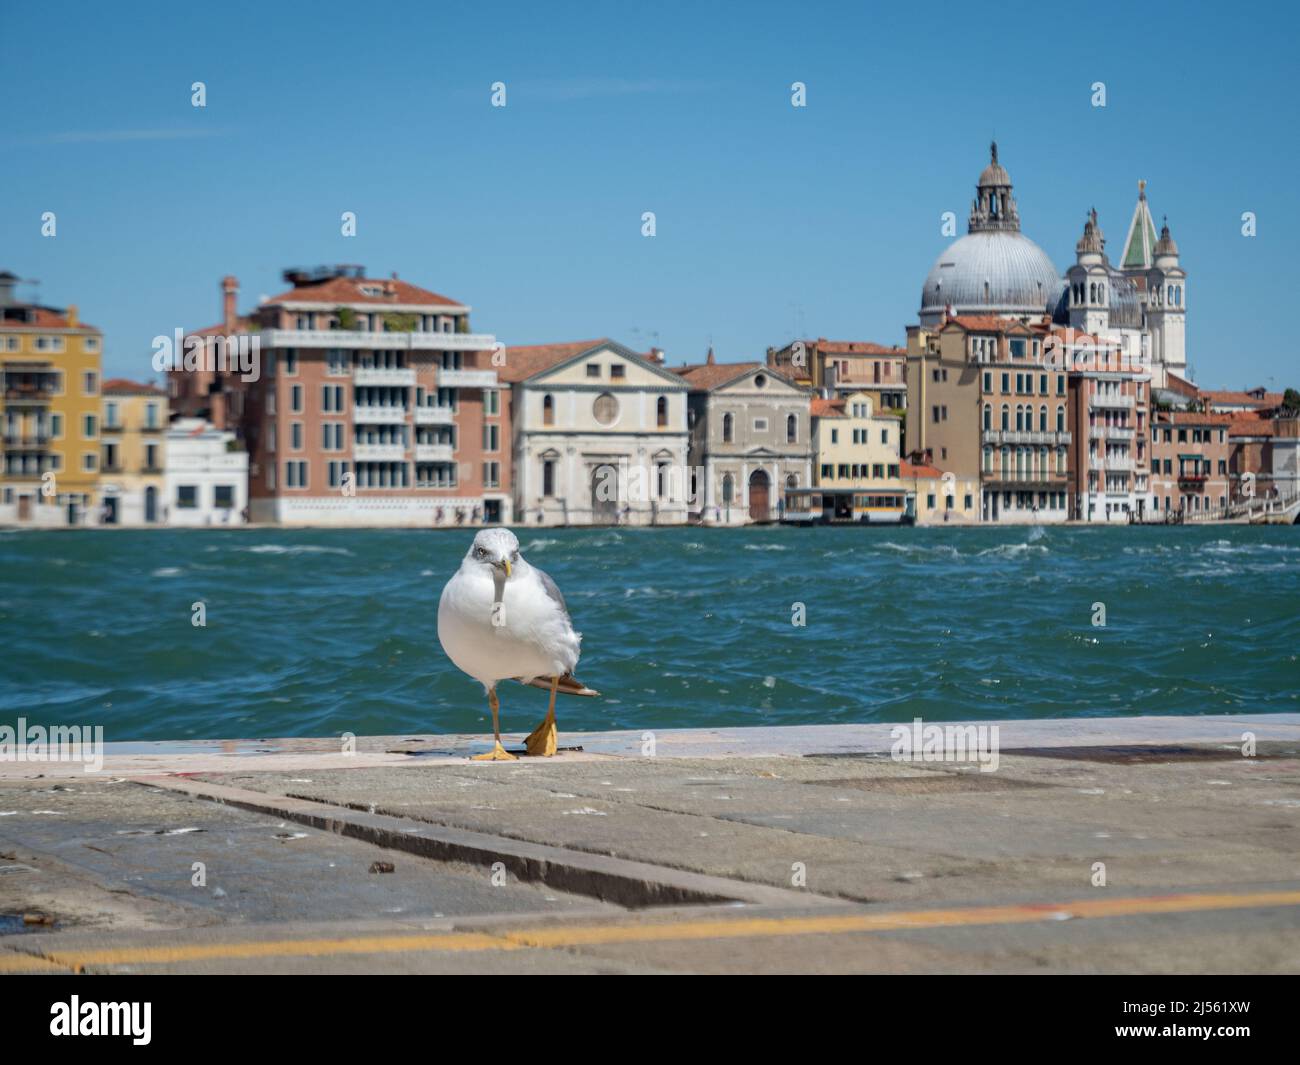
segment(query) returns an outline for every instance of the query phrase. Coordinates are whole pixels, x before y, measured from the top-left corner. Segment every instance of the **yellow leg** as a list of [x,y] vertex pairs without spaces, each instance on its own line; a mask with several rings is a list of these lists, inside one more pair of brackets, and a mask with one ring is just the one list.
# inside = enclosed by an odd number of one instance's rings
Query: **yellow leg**
[[494,688],[488,692],[489,705],[492,713],[495,743],[493,750],[484,754],[473,756],[473,760],[496,761],[506,761],[517,760],[516,756],[506,751],[502,745],[499,729],[499,701]]
[[555,755],[557,748],[557,731],[555,713],[555,705],[559,676],[552,678],[548,710],[545,720],[527,737],[525,742],[527,753],[531,756],[540,756],[549,757]]

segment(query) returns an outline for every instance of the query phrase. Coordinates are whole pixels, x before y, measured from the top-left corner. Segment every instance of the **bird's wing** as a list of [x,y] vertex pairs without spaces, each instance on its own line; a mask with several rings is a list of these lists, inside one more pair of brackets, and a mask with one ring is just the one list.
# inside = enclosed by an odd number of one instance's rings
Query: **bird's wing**
[[572,621],[567,610],[567,605],[560,590],[552,578],[544,571],[534,566],[533,568],[547,594],[559,607],[566,622],[572,628]]
[[[589,688],[570,673],[558,678],[556,689],[559,694],[589,697],[599,696],[599,692]],[[531,686],[548,691],[552,688],[552,677],[538,677],[519,682],[527,686]]]

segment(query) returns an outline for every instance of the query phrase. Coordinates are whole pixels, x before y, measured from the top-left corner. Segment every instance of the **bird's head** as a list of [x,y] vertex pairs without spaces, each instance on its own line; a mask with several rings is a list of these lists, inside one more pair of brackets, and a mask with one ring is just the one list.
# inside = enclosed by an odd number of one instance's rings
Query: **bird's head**
[[490,573],[500,574],[507,579],[511,576],[512,566],[520,561],[519,544],[515,535],[506,528],[490,528],[478,532],[466,556],[466,564],[485,567]]

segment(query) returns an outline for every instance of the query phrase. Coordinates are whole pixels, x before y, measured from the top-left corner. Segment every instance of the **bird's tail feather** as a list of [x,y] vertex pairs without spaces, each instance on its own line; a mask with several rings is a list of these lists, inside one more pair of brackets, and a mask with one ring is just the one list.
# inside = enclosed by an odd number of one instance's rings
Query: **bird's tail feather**
[[[564,694],[587,697],[594,697],[599,695],[600,693],[587,687],[570,674],[566,674],[558,678],[557,692]],[[549,691],[552,685],[553,677],[538,677],[527,680],[520,680],[520,683]]]

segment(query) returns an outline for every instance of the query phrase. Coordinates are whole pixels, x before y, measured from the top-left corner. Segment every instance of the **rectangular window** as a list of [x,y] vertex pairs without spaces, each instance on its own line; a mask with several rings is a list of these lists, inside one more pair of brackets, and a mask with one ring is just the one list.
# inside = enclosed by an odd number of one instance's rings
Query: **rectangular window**
[[94,439],[97,435],[97,417],[93,414],[87,414],[83,416],[83,438],[88,439]]
[[332,375],[338,375],[347,373],[349,363],[348,352],[338,349],[329,349],[327,352],[327,372]]
[[292,349],[286,349],[283,354],[284,374],[291,376],[296,375],[298,370],[298,356],[296,350]]
[[191,485],[179,485],[177,491],[176,506],[180,509],[193,509],[197,508],[198,502],[198,491],[197,486]]
[[214,506],[219,509],[231,509],[234,505],[234,487],[231,485],[216,485],[214,488]]
[[621,364],[612,364],[610,368],[610,375],[612,379],[624,379],[626,376],[626,367]]
[[500,427],[496,424],[485,424],[483,427],[483,450],[486,452],[496,452],[499,448],[499,435]]
[[491,461],[483,463],[483,488],[495,488],[499,487],[500,470],[500,462]]
[[97,394],[98,388],[98,376],[96,372],[92,371],[87,371],[83,373],[82,383],[84,395],[93,395]]
[[586,365],[586,376],[589,378],[597,378],[601,377],[601,369],[600,364],[591,363]]
[[302,412],[303,408],[303,386],[294,384],[291,389],[291,412],[298,413]]
[[483,394],[484,406],[484,414],[488,416],[494,416],[500,414],[500,392],[497,390],[484,390]]
[[302,449],[303,443],[303,422],[291,422],[291,450],[297,451]]

